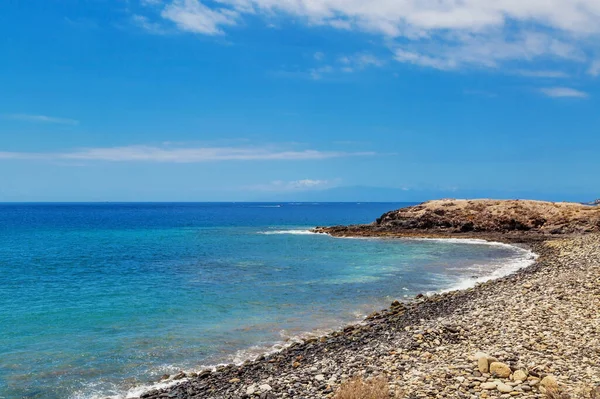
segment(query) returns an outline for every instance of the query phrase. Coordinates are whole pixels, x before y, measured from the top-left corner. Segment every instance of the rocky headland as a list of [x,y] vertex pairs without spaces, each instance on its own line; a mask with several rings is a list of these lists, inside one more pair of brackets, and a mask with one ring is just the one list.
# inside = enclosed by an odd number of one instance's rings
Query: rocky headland
[[325,227],[318,227],[315,231],[338,236],[363,236],[410,235],[441,236],[473,233],[480,236],[497,234],[533,237],[543,235],[585,234],[600,232],[600,207],[573,203],[558,203],[524,200],[461,200],[447,199],[426,202],[419,205],[391,211],[378,218],[374,223],[365,225]]
[[363,322],[325,336],[306,339],[283,350],[240,365],[231,365],[195,373],[180,373],[168,379],[177,383],[169,388],[157,389],[144,393],[141,398],[242,398],[246,399],[301,398],[333,398],[341,385],[353,378],[384,378],[389,386],[390,398],[561,398],[568,394],[573,398],[593,398],[600,383],[600,208],[574,204],[558,204],[530,201],[470,201],[442,200],[386,213],[371,225],[318,228],[318,232],[339,236],[458,237],[481,238],[526,245],[539,255],[536,263],[507,277],[480,284],[470,289],[429,296],[420,295],[408,302],[394,301],[389,308],[372,314]]

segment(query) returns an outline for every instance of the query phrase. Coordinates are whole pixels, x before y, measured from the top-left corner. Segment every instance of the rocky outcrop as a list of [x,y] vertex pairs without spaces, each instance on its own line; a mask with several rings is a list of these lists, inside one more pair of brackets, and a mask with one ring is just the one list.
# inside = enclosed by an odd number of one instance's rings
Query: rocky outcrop
[[341,226],[326,228],[317,228],[316,231],[336,235],[384,235],[388,233],[407,233],[414,232],[435,234],[453,233],[519,233],[528,232],[548,235],[600,232],[600,208],[574,203],[558,203],[524,200],[459,200],[447,199],[426,202],[419,205],[387,212],[370,225],[350,226]]

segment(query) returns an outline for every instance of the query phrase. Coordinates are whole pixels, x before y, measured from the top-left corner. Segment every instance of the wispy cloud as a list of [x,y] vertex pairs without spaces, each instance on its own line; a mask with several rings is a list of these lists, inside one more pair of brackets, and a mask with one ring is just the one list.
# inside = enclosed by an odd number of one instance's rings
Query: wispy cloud
[[159,23],[151,21],[148,17],[141,15],[132,15],[132,20],[134,24],[146,31],[154,34],[161,35],[166,34],[168,31]]
[[589,70],[588,71],[589,74],[595,77],[600,76],[600,60],[595,60],[590,66]]
[[333,67],[329,65],[319,67],[310,69],[309,72],[311,79],[316,80],[320,80],[325,75],[333,73],[335,71]]
[[565,87],[548,87],[550,88],[544,88],[540,89],[541,93],[549,97],[560,98],[564,97],[579,98],[587,98],[589,95],[585,92],[571,88]]
[[312,190],[329,188],[333,186],[334,182],[326,180],[312,179],[304,179],[300,180],[287,181],[279,180],[273,181],[267,184],[262,184],[245,187],[246,189],[254,191],[283,192],[296,191],[305,191]]
[[215,147],[181,148],[146,146],[127,146],[123,147],[95,148],[82,149],[64,152],[45,153],[39,152],[0,152],[0,159],[82,161],[132,162],[192,163],[226,161],[287,161],[320,160],[335,158],[376,155],[374,152],[359,152],[325,151],[311,149],[301,150],[290,150],[271,147]]
[[369,67],[380,67],[384,66],[386,62],[382,59],[372,54],[366,53],[358,53],[348,56],[344,56],[339,58],[339,62],[343,65],[342,70],[345,72],[352,72],[365,69]]
[[557,79],[568,78],[571,76],[566,73],[561,71],[545,70],[517,70],[515,73],[520,76],[538,78],[550,78]]
[[74,125],[78,125],[79,121],[74,119],[55,117],[47,116],[43,115],[21,114],[8,114],[3,116],[4,118],[9,119],[29,122],[46,123],[53,124]]
[[213,9],[196,0],[174,0],[162,10],[161,15],[164,19],[168,20],[176,24],[179,29],[189,32],[210,35],[220,35],[224,33],[222,29],[223,26],[230,26],[236,24],[239,16],[238,12],[232,9],[224,8]]

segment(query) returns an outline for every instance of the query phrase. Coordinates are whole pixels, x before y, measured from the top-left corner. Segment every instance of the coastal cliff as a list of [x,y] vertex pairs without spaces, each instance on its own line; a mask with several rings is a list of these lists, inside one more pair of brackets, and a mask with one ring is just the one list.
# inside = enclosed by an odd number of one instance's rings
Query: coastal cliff
[[365,225],[322,227],[315,228],[316,232],[330,234],[336,236],[403,235],[422,234],[426,235],[472,233],[489,233],[502,234],[527,233],[548,235],[579,234],[600,232],[600,208],[576,203],[558,203],[524,200],[462,200],[447,199],[430,201],[414,206],[391,211],[384,214],[371,224]]

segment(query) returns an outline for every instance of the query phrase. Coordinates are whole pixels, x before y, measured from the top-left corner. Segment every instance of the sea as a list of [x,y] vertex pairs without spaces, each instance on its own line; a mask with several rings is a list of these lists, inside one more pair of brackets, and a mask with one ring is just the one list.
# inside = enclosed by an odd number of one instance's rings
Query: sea
[[63,399],[124,398],[134,396],[157,383],[163,375],[197,370],[225,363],[240,363],[266,352],[276,351],[303,337],[321,334],[360,320],[371,312],[385,308],[392,300],[408,300],[418,293],[431,293],[473,286],[476,282],[506,275],[531,263],[535,255],[521,248],[475,240],[359,239],[336,238],[309,232],[314,226],[369,223],[386,211],[412,205],[404,203],[56,203],[48,204],[0,204],[0,399],[28,398]]

